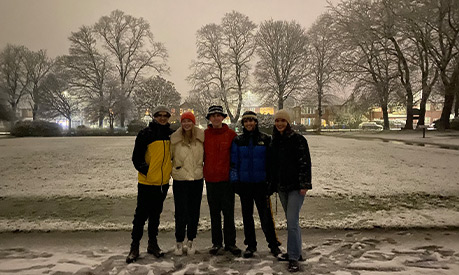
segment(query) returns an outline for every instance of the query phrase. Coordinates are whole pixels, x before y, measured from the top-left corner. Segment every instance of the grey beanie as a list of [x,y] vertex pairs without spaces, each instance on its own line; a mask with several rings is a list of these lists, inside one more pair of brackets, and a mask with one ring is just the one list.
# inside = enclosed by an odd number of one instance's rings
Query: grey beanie
[[153,113],[153,117],[155,117],[155,115],[159,112],[165,112],[169,114],[169,116],[171,116],[171,112],[170,112],[169,108],[163,105],[159,105],[155,107],[152,113]]

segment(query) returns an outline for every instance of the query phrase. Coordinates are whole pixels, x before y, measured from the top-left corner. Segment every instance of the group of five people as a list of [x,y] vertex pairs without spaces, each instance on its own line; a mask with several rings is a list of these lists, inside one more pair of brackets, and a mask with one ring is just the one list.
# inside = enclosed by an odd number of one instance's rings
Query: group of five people
[[[157,257],[165,255],[158,245],[157,239],[160,216],[169,187],[169,179],[172,174],[175,212],[175,235],[177,244],[174,251],[174,255],[193,255],[197,249],[193,243],[197,233],[204,180],[206,184],[207,198],[211,220],[212,246],[209,253],[213,255],[222,255],[226,250],[237,256],[242,252],[236,245],[236,232],[234,216],[235,192],[240,197],[243,220],[246,249],[242,256],[249,258],[257,251],[257,245],[253,215],[254,203],[258,211],[261,225],[271,253],[280,259],[289,261],[288,271],[294,272],[300,270],[298,261],[302,259],[301,250],[301,231],[299,223],[299,215],[306,192],[311,188],[311,163],[308,144],[305,138],[292,130],[290,114],[284,110],[279,110],[274,117],[273,138],[259,131],[257,115],[251,111],[244,112],[241,121],[244,132],[239,136],[222,121],[227,117],[221,106],[214,105],[209,108],[206,118],[211,122],[205,131],[197,127],[195,117],[191,112],[184,112],[181,117],[181,127],[174,132],[170,129],[168,120],[171,115],[169,109],[163,106],[157,106],[153,112],[154,120],[137,134],[132,160],[138,173],[138,187],[137,204],[133,222],[131,250],[125,262],[130,263],[139,258],[139,248],[145,223],[148,219],[148,243],[147,252]],[[287,220],[287,253],[283,254],[279,247],[280,243],[277,237],[272,212],[270,197],[274,192],[278,192]]]

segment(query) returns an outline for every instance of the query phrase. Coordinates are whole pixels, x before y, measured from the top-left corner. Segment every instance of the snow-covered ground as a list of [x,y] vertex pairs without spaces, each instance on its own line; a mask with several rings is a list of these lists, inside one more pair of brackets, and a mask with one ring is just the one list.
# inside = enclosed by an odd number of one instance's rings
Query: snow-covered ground
[[[260,229],[257,233],[259,242],[258,250],[253,258],[249,259],[234,256],[229,253],[219,256],[211,256],[208,252],[210,245],[210,232],[199,232],[196,241],[197,253],[192,256],[174,256],[172,251],[175,240],[173,232],[159,232],[159,245],[168,252],[164,258],[158,259],[145,252],[146,240],[141,244],[141,255],[137,262],[127,265],[125,260],[129,247],[129,232],[96,232],[6,233],[0,234],[0,274],[105,274],[109,275],[120,274],[172,274],[176,275],[185,274],[288,274],[286,263],[278,261],[270,255]],[[454,275],[459,274],[459,233],[455,230],[370,230],[328,231],[308,229],[303,231],[303,257],[307,260],[301,264],[304,274],[366,275],[395,274],[405,275],[432,274],[443,274]],[[286,243],[286,230],[279,230],[279,240]],[[242,248],[242,232],[238,230],[238,245]]]
[[[138,263],[126,265],[124,261],[128,251],[132,217],[135,206],[136,186],[136,173],[130,160],[135,137],[73,137],[69,138],[0,138],[0,274],[254,274],[287,274],[286,267],[270,256],[260,230],[258,230],[259,250],[254,259],[236,258],[230,255],[212,257],[206,252],[210,246],[210,222],[205,194],[202,201],[200,227],[198,238],[198,254],[193,257],[173,257],[170,252],[174,244],[173,200],[171,193],[166,200],[161,222],[160,245],[170,253],[163,259],[158,260],[143,252]],[[408,135],[397,133],[346,133],[344,137],[307,135],[313,163],[313,190],[309,192],[301,213],[300,222],[303,228],[303,252],[307,260],[302,264],[306,274],[378,274],[385,273],[408,274],[458,274],[459,180],[459,151],[431,146],[408,145],[402,141],[424,140],[416,133]],[[458,135],[435,136],[430,133],[425,142],[430,144],[459,145]],[[286,244],[285,220],[280,203],[275,217],[280,240]],[[236,201],[235,217],[238,229],[243,227],[239,202]],[[238,244],[243,249],[243,235],[242,230],[238,230]],[[391,230],[365,230],[377,227],[396,228]],[[418,230],[422,227],[431,227],[435,230]],[[354,139],[358,136],[373,139]],[[354,229],[348,231],[330,229]]]
[[[0,138],[0,190],[1,196],[16,197],[41,196],[79,196],[83,197],[106,196],[123,196],[136,194],[136,172],[131,162],[131,156],[135,137],[63,137],[59,138]],[[425,193],[448,196],[459,196],[459,170],[457,166],[459,158],[459,150],[450,150],[432,147],[411,146],[401,143],[394,143],[368,140],[346,139],[327,136],[308,135],[313,168],[313,189],[310,196],[363,195],[372,195],[379,196],[412,193]]]

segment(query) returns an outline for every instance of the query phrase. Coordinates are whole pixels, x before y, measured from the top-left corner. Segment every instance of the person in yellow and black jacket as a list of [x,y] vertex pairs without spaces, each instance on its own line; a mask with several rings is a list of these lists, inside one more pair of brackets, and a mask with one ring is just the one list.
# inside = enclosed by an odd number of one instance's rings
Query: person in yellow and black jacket
[[140,241],[142,237],[145,223],[148,218],[148,235],[149,239],[148,243],[147,252],[158,258],[163,256],[164,254],[158,246],[157,237],[160,220],[160,215],[163,209],[163,203],[166,197],[169,187],[169,181],[172,169],[170,147],[170,136],[173,132],[170,128],[168,121],[171,114],[168,108],[164,106],[159,106],[154,109],[153,114],[154,120],[150,122],[149,126],[139,132],[136,139],[132,157],[133,164],[138,172],[138,187],[137,204],[134,216],[132,233],[131,234],[132,240],[130,252],[126,259],[126,263],[131,263],[137,260],[139,256],[139,251]]

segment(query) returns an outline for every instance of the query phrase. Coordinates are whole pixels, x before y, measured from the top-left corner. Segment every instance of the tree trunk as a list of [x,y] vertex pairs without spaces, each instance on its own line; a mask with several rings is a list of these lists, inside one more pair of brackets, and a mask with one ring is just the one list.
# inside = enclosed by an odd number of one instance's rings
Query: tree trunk
[[99,127],[98,125],[99,128],[103,128],[103,123],[105,115],[104,114],[104,106],[100,106],[98,118],[98,123]]
[[33,117],[33,121],[36,121],[38,118],[38,104],[36,103],[34,103],[32,111]]
[[452,84],[445,87],[445,94],[443,107],[442,112],[439,123],[437,129],[442,130],[449,129],[450,127],[450,123],[449,121],[454,101],[455,96],[454,89],[454,84]]
[[284,109],[283,108],[283,102],[284,104],[283,96],[280,96],[278,99],[278,110]]
[[406,123],[404,129],[411,130],[413,129],[413,95],[410,87],[406,89],[407,94],[407,98],[406,107],[407,114]]
[[70,116],[68,119],[68,130],[70,131],[72,128],[72,120]]
[[321,132],[322,113],[322,87],[323,86],[319,85],[318,90],[318,132]]
[[419,127],[425,125],[425,119],[426,105],[428,97],[425,97],[423,96],[420,103],[420,111],[419,118],[417,123],[417,127]]
[[383,103],[381,107],[383,112],[383,118],[384,122],[383,129],[385,130],[389,130],[390,128],[389,120],[388,115],[388,110],[387,103]]
[[459,110],[459,88],[456,88],[455,98],[454,113],[455,118],[459,117],[459,112],[458,114]]

